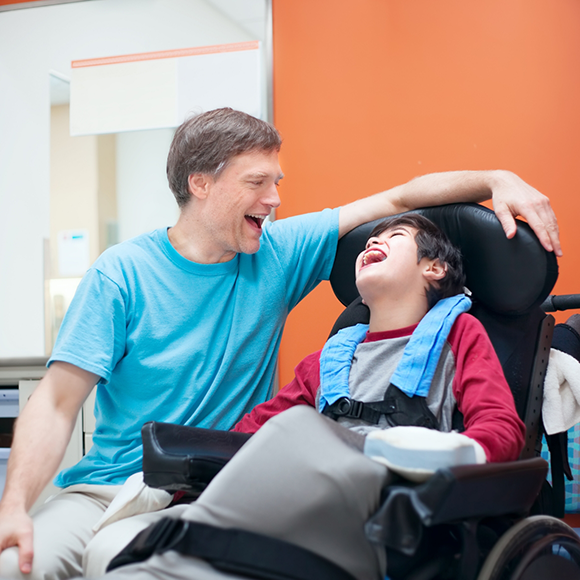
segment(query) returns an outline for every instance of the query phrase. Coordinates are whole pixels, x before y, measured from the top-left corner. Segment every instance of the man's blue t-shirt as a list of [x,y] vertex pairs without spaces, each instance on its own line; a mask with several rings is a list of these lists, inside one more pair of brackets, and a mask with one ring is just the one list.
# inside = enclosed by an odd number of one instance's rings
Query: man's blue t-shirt
[[49,365],[55,361],[67,362],[102,377],[97,386],[95,410],[96,426],[91,450],[78,464],[60,473],[54,483],[62,488],[77,483],[118,484],[142,468],[141,425],[151,420],[227,430],[244,414],[271,396],[281,335],[288,312],[322,280],[328,279],[333,264],[338,236],[338,209],[319,212],[264,224],[260,250],[254,254],[238,254],[232,261],[208,265],[191,262],[179,254],[171,245],[165,227],[113,247],[103,253],[83,278],[63,322]]

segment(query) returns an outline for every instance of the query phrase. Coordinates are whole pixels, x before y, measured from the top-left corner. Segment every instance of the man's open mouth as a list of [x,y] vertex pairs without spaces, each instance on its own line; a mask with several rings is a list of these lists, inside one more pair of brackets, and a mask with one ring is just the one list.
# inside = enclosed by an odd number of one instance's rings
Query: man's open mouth
[[384,251],[376,248],[373,248],[366,251],[363,256],[362,261],[362,266],[367,266],[371,264],[378,263],[384,261],[387,257]]
[[265,219],[265,216],[247,214],[245,217],[247,220],[253,222],[260,230],[262,227],[262,225]]

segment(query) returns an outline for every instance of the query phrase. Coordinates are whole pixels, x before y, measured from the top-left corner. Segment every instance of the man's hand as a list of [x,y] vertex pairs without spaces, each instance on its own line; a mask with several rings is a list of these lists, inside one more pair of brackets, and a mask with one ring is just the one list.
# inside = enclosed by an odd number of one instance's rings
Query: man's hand
[[559,230],[555,214],[552,209],[548,198],[510,171],[497,171],[492,178],[492,200],[495,213],[509,239],[515,235],[516,231],[515,217],[521,216],[527,221],[546,250],[553,251],[558,257],[563,256],[559,238]]
[[[23,574],[28,574],[32,571],[33,549],[33,527],[32,520],[24,510],[12,511],[5,509],[0,511],[0,552],[10,547],[17,546],[19,550],[19,568]],[[3,570],[0,570],[1,575]]]

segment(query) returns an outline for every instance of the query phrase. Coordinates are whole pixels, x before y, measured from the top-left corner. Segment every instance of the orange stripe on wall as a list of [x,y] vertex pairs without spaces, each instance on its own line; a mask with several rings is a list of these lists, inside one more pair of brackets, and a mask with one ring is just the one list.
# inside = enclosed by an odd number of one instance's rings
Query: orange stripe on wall
[[77,68],[106,65],[151,60],[183,57],[207,54],[211,54],[253,50],[259,49],[259,41],[243,42],[191,48],[162,51],[98,58],[72,61],[71,68]]
[[0,6],[25,3],[32,3],[38,1],[43,1],[41,0],[0,0]]
[[[580,123],[580,3],[575,0],[492,0],[477,3],[460,0],[381,0],[340,0],[329,5],[326,0],[273,0],[274,64],[274,120],[283,137],[281,164],[286,176],[281,185],[282,205],[277,213],[281,217],[336,206],[404,182],[420,174],[445,170],[506,168],[514,171],[549,197],[559,219],[564,250],[556,292],[561,294],[580,292],[580,172],[578,166]],[[325,282],[290,314],[283,339],[280,357],[280,381],[282,385],[292,379],[294,366],[307,354],[320,348],[341,308]],[[567,319],[569,313],[558,315],[558,320]]]

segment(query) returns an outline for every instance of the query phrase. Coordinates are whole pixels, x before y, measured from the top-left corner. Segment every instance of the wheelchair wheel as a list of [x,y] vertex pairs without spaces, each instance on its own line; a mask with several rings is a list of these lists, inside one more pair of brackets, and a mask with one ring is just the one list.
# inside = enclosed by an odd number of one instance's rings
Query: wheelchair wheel
[[574,530],[559,519],[548,516],[532,516],[521,521],[507,531],[497,542],[487,558],[478,576],[478,580],[543,580],[547,579],[570,580],[580,580],[580,539]]

